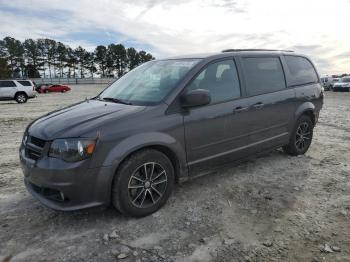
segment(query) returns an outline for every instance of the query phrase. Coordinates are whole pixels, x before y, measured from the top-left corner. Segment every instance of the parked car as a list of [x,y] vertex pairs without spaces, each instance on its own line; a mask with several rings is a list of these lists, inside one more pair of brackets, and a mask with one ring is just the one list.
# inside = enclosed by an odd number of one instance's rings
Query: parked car
[[342,77],[339,81],[339,82],[334,83],[333,90],[334,91],[345,91],[349,92],[350,90],[350,76],[344,76],[346,77]]
[[329,76],[324,76],[326,77],[321,77],[321,81],[325,91],[333,90],[332,89],[334,81],[334,78]]
[[63,93],[71,90],[71,88],[65,85],[54,85],[44,84],[37,87],[37,91],[40,93],[58,92],[62,92]]
[[26,103],[29,98],[34,98],[36,95],[35,88],[33,82],[29,80],[0,80],[0,100],[4,101],[5,100],[14,100],[18,103]]
[[333,84],[340,81],[340,78],[333,78]]
[[174,183],[211,172],[221,166],[239,161],[254,154],[282,147],[285,152],[291,155],[303,154],[308,150],[323,102],[323,89],[318,75],[313,64],[307,57],[292,52],[248,50],[228,50],[212,55],[197,55],[150,61],[129,72],[112,84],[96,97],[46,115],[32,122],[25,130],[19,153],[27,189],[45,205],[57,210],[72,210],[110,204],[126,215],[144,216],[156,211],[166,202],[174,187]]
[[43,93],[43,90],[49,86],[48,84],[38,84],[40,85],[35,85],[35,90],[39,93]]

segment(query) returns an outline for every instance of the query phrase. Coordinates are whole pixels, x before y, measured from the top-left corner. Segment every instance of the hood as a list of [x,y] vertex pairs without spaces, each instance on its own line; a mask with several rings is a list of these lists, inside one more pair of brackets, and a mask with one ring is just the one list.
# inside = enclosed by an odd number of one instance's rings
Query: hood
[[86,133],[91,132],[97,126],[101,127],[105,123],[110,120],[114,121],[135,113],[142,111],[145,107],[141,106],[127,105],[95,100],[88,100],[50,113],[34,121],[28,128],[29,134],[45,140],[52,140],[58,138],[78,137],[82,136]]

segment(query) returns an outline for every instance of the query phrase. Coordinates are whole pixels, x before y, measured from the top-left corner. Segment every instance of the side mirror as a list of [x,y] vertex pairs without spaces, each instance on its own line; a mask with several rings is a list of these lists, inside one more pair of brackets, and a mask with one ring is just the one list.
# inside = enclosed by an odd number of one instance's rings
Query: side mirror
[[197,90],[193,90],[186,93],[181,96],[181,103],[184,108],[194,107],[206,105],[210,103],[211,99],[210,94],[208,90],[200,89],[195,89]]

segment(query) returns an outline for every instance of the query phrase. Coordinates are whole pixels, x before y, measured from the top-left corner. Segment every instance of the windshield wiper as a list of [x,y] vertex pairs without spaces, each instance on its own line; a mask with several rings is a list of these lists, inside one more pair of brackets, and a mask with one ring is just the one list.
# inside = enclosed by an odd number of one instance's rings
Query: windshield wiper
[[131,102],[116,98],[110,97],[103,97],[102,100],[108,101],[116,103],[124,104],[128,105],[132,105],[132,103]]

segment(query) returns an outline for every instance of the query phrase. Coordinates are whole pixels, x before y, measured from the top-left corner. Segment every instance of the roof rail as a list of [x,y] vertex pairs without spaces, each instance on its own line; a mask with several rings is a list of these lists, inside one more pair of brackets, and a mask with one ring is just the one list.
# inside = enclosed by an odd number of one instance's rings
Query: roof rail
[[224,49],[226,50],[222,50],[222,52],[233,52],[248,51],[275,51],[290,52],[295,52],[291,50],[285,50],[269,49]]

